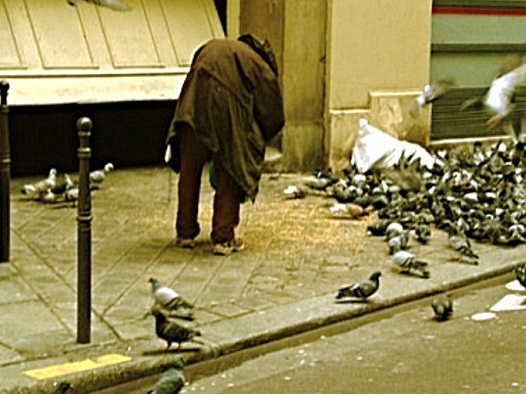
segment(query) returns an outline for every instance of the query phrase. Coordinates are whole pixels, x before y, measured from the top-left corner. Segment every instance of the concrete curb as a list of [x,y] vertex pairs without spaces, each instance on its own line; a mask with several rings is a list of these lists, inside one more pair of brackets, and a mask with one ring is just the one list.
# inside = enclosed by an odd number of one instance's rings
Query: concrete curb
[[[251,348],[271,342],[397,306],[443,292],[447,292],[510,273],[519,264],[524,262],[520,256],[525,254],[526,246],[510,249],[491,251],[482,256],[480,266],[459,267],[461,274],[450,280],[440,280],[440,272],[437,273],[438,281],[426,280],[418,281],[413,289],[385,280],[380,286],[388,296],[374,295],[368,303],[334,303],[334,294],[326,295],[272,308],[268,311],[253,313],[209,324],[201,327],[206,342],[198,352],[182,353],[187,365],[193,364],[198,368],[198,363],[211,360],[237,352],[243,349]],[[76,387],[82,387],[82,392],[92,392],[159,373],[172,358],[169,352],[160,356],[136,355],[131,361],[124,363],[84,372],[66,375],[60,378],[28,383],[22,383],[0,390],[1,394],[36,394],[53,392],[57,380],[66,380]],[[502,257],[509,257],[506,261],[502,262]],[[442,269],[449,271],[451,266]]]

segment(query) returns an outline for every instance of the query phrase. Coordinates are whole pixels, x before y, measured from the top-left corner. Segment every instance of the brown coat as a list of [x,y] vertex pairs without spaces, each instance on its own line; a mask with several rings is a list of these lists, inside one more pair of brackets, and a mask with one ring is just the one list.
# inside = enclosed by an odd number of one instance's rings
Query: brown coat
[[[172,154],[177,155],[179,151],[177,144],[177,134],[185,124],[190,126],[215,160],[221,160],[228,172],[253,201],[256,197],[263,164],[266,144],[281,131],[284,123],[283,102],[277,77],[263,59],[245,43],[231,39],[213,39],[198,49],[194,56],[190,71],[183,85],[177,105],[173,122],[167,137],[167,143],[172,144]],[[178,173],[178,165],[170,165]]]

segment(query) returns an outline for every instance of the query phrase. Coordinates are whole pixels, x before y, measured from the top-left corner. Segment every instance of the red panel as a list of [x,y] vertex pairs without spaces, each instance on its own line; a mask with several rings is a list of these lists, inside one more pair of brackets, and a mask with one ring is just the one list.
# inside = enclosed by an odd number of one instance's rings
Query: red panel
[[472,15],[500,15],[517,16],[521,16],[526,15],[526,9],[518,8],[503,8],[481,7],[464,7],[442,6],[433,6],[432,11],[433,14],[449,14]]

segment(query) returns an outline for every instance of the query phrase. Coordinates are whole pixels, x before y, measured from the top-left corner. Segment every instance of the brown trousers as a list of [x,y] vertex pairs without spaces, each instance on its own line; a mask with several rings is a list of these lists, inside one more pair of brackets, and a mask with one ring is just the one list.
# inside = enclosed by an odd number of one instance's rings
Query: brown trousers
[[[176,233],[179,238],[194,239],[200,232],[200,227],[198,221],[198,209],[200,189],[204,164],[210,157],[205,146],[198,140],[194,131],[189,128],[184,128],[181,132],[180,154],[181,164],[178,186],[178,206],[176,222]],[[225,169],[221,160],[216,160],[212,157],[214,167],[216,188],[214,197],[211,239],[214,244],[227,242],[235,239],[234,231],[239,222],[240,203],[244,192]]]

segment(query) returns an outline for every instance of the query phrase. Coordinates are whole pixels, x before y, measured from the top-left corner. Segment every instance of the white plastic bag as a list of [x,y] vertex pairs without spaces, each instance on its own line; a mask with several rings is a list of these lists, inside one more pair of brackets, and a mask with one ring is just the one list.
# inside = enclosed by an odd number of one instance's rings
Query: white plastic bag
[[399,140],[376,128],[369,125],[366,119],[360,119],[359,124],[360,126],[358,136],[354,146],[352,159],[359,171],[363,173],[372,168],[379,169],[391,168],[398,163],[402,154],[406,157],[412,156],[412,160],[420,160],[422,164],[429,168],[433,166],[436,161],[426,150],[417,144]]

